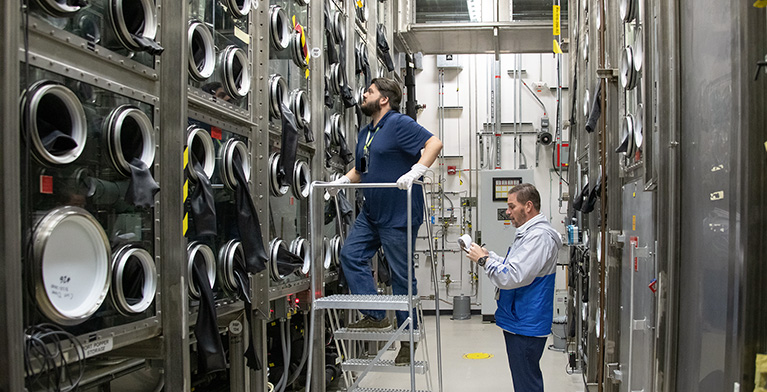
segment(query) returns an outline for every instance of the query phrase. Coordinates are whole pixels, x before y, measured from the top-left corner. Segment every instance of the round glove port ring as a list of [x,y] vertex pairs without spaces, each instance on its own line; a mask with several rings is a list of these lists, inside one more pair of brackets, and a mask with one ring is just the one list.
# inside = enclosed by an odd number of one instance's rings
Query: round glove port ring
[[132,51],[142,51],[144,47],[134,40],[133,36],[142,37],[151,40],[155,39],[157,32],[157,20],[154,1],[150,0],[110,0],[110,19],[117,38],[124,47]]
[[330,241],[331,255],[332,255],[331,260],[333,265],[337,267],[339,266],[341,262],[340,258],[340,254],[342,246],[342,239],[339,235],[335,235]]
[[299,23],[293,30],[290,37],[290,41],[291,53],[293,61],[299,68],[308,68],[308,55],[309,57],[306,35],[306,30]]
[[244,17],[248,15],[252,6],[251,0],[227,0],[229,10],[233,17],[239,19]]
[[631,46],[627,46],[623,51],[620,64],[620,80],[622,87],[628,90],[633,89],[636,85],[637,74],[634,65],[634,61],[633,50]]
[[187,157],[188,161],[187,172],[188,176],[191,181],[196,183],[198,180],[196,172],[194,171],[192,162],[196,161],[201,165],[206,177],[210,179],[213,175],[215,162],[215,154],[213,141],[209,133],[203,129],[192,126],[188,128],[187,137]]
[[583,110],[584,117],[588,120],[590,109],[591,103],[590,98],[590,94],[588,89],[586,89],[584,93]]
[[[128,316],[142,313],[148,309],[154,301],[156,295],[157,283],[157,275],[156,266],[150,253],[144,249],[130,245],[126,245],[117,250],[114,255],[112,269],[113,269],[111,294],[113,303],[118,311],[123,315]],[[129,276],[127,282],[125,274],[126,266],[130,270],[134,269],[133,263],[137,263],[143,275],[143,283],[141,291],[141,298],[131,303],[126,296],[124,283],[128,283],[136,276]]]
[[279,173],[280,163],[281,158],[279,153],[271,153],[269,160],[269,176],[270,190],[272,194],[277,197],[284,196],[290,190],[290,186],[282,186],[280,183]]
[[287,107],[289,107],[290,103],[287,83],[283,77],[279,74],[271,74],[269,81],[269,100],[270,104],[269,109],[271,117],[277,119],[281,118],[282,108],[283,103]]
[[641,26],[637,26],[635,33],[635,38],[633,50],[633,67],[636,72],[640,72],[642,68],[644,59],[644,49],[643,40],[644,38],[642,28]]
[[105,123],[108,149],[111,160],[114,166],[119,173],[126,177],[131,175],[131,168],[129,164],[133,158],[137,158],[143,162],[147,168],[151,168],[155,157],[155,142],[152,122],[146,114],[137,107],[129,105],[123,105],[112,110]]
[[224,88],[229,95],[234,98],[240,98],[244,97],[248,94],[251,85],[248,56],[245,51],[235,46],[231,45],[225,48],[222,52],[220,61],[223,70]]
[[311,120],[311,106],[309,103],[308,96],[304,90],[299,89],[293,91],[290,96],[290,107],[296,117],[297,121],[301,127],[309,127]]
[[239,285],[234,272],[237,260],[244,260],[245,258],[244,251],[241,242],[238,240],[230,240],[220,249],[218,259],[218,279],[226,290],[232,292],[236,291]]
[[333,32],[336,39],[339,44],[343,45],[346,35],[345,26],[346,28],[346,19],[344,14],[340,12],[336,12],[334,15],[333,26]]
[[296,271],[296,275],[300,276],[304,276],[308,274],[310,270],[311,257],[310,256],[310,246],[309,241],[304,238],[299,236],[291,242],[290,247],[290,252],[300,257],[304,262],[304,263],[301,269]]
[[281,51],[287,49],[290,45],[291,30],[290,26],[290,22],[284,10],[279,5],[272,5],[270,8],[270,33],[271,43],[274,49]]
[[293,188],[293,194],[297,199],[305,200],[309,195],[311,181],[311,177],[309,165],[304,161],[300,160],[296,160],[294,166],[294,176],[292,190]]
[[194,241],[187,246],[188,262],[187,275],[187,279],[189,291],[189,295],[194,299],[199,299],[201,294],[199,290],[196,286],[193,279],[193,267],[194,261],[201,256],[205,264],[205,272],[207,273],[210,286],[212,289],[216,280],[216,261],[214,253],[209,246],[196,241]]
[[274,282],[278,282],[282,281],[286,277],[279,273],[278,264],[278,255],[280,248],[287,250],[289,249],[283,240],[279,238],[275,238],[270,241],[269,247],[270,261],[270,265],[269,272],[271,277]]
[[[30,136],[35,153],[42,163],[48,163],[56,165],[68,164],[76,160],[83,152],[87,138],[87,119],[82,105],[75,94],[68,88],[53,81],[42,81],[33,85],[22,97],[22,106],[28,115],[29,123],[25,127]],[[73,146],[57,146],[58,143],[47,140],[60,132],[71,140]]]
[[87,13],[78,18],[77,25],[78,30],[80,35],[90,42],[97,44],[101,42],[101,18],[91,13]]
[[327,237],[323,237],[323,254],[324,252],[323,265],[325,270],[329,269],[331,267],[332,259],[332,250],[330,245],[330,241]]
[[78,207],[67,206],[54,209],[41,218],[35,228],[32,236],[30,261],[32,262],[36,303],[44,315],[55,323],[63,325],[76,325],[85,321],[99,309],[108,294],[111,280],[111,250],[106,234],[97,220],[87,211]]
[[240,158],[240,166],[244,174],[246,181],[250,181],[251,166],[247,148],[244,142],[230,138],[225,144],[223,148],[223,152],[224,164],[222,168],[223,173],[222,174],[223,181],[226,187],[231,190],[235,190],[238,184],[234,172],[235,167],[234,158],[237,154]]
[[190,21],[187,36],[189,49],[189,74],[192,79],[199,81],[205,80],[212,76],[215,70],[216,63],[215,52],[215,46],[212,34],[205,24],[197,20]]
[[47,13],[53,16],[62,18],[67,17],[71,17],[84,7],[77,5],[69,5],[69,2],[65,1],[49,0],[36,0],[36,3]]

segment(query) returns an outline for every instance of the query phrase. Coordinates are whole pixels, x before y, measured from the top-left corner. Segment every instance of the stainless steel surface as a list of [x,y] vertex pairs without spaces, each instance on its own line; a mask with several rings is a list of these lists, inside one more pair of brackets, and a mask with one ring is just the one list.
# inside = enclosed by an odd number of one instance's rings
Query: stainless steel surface
[[[144,312],[154,302],[157,291],[157,270],[152,255],[143,248],[126,245],[114,252],[112,270],[113,275],[112,279],[111,296],[113,303],[119,312],[124,315],[138,314]],[[137,262],[141,265],[140,269],[143,275],[143,284],[141,292],[141,297],[138,302],[130,303],[126,297],[123,284],[124,282],[124,271],[127,264]]]
[[308,290],[310,287],[310,277],[305,279],[297,280],[287,282],[269,287],[269,301],[285,297],[288,295],[302,292]]
[[106,298],[111,280],[111,249],[106,234],[98,221],[87,211],[79,207],[66,206],[56,208],[49,212],[38,222],[30,239],[32,269],[36,304],[46,317],[61,325],[75,325],[83,322],[96,312]]
[[131,105],[122,105],[113,110],[105,121],[104,128],[111,160],[117,170],[126,177],[130,176],[132,171],[130,163],[134,158],[139,159],[147,168],[151,168],[154,161],[156,148],[156,141],[153,123],[147,115],[139,108]]
[[[380,360],[380,361],[372,365],[371,371],[376,372],[405,373],[410,371],[411,367],[399,366],[394,365],[394,360]],[[371,360],[365,359],[360,359],[352,358],[342,363],[341,366],[344,371],[361,372],[371,364]],[[413,361],[415,370],[417,374],[425,374],[428,369],[428,364],[422,361]]]
[[[392,331],[373,331],[359,330],[344,328],[342,328],[335,331],[334,334],[335,338],[340,339],[367,341],[387,341],[393,337],[398,341],[409,341],[409,337],[408,334],[399,334]],[[420,341],[421,336],[420,331],[416,330],[413,335],[414,342]]]
[[[315,307],[318,309],[360,309],[383,310],[395,310],[408,311],[408,301],[407,296],[403,295],[398,296],[390,295],[345,295],[338,294],[315,299]],[[418,298],[414,296],[413,300],[415,303],[419,302]]]

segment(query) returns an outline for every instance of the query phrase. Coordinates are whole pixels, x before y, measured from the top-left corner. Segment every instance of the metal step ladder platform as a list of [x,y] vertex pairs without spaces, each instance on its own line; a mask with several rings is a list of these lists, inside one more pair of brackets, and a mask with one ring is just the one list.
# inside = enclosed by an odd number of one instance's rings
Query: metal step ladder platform
[[[411,392],[424,392],[431,391],[431,381],[426,334],[423,328],[423,314],[419,298],[414,296],[412,291],[413,273],[413,250],[412,242],[408,240],[408,295],[334,295],[323,297],[322,277],[312,277],[312,292],[314,296],[311,313],[311,326],[309,337],[313,343],[309,354],[307,368],[307,388],[312,391],[324,391],[324,343],[315,342],[315,334],[325,330],[325,310],[329,311],[330,324],[333,330],[336,347],[345,360],[341,365],[348,392],[404,392],[409,390],[403,390],[380,388],[360,388],[359,384],[369,372],[410,373]],[[337,310],[346,310],[359,309],[407,311],[409,317],[396,329],[378,331],[360,330],[341,328]],[[339,185],[322,182],[313,182],[310,187],[310,215],[312,224],[311,235],[313,244],[321,243],[321,227],[316,218],[323,211],[318,205],[320,197],[314,193],[329,188],[397,188],[397,183],[364,183]],[[344,341],[360,341],[385,342],[373,359],[350,358]],[[410,355],[412,359],[409,366],[396,366],[393,360],[380,359],[396,341],[410,342]],[[437,347],[437,364],[439,391],[443,392],[442,379],[441,342],[439,312],[439,293],[437,289],[435,297]],[[412,233],[412,186],[407,191],[407,235],[409,239],[417,233]],[[427,391],[416,391],[416,374],[426,376]],[[415,361],[415,342],[423,342],[424,361]],[[315,269],[319,254],[317,246],[312,246],[312,271],[321,271],[322,265]],[[425,222],[430,239],[431,229],[428,209],[424,208],[426,216]],[[438,284],[435,268],[431,268],[435,288]],[[416,316],[420,330],[416,330],[412,328]],[[428,240],[432,256],[430,260],[435,260],[432,244]],[[428,205],[424,189],[424,206]],[[417,314],[413,313],[417,307]]]

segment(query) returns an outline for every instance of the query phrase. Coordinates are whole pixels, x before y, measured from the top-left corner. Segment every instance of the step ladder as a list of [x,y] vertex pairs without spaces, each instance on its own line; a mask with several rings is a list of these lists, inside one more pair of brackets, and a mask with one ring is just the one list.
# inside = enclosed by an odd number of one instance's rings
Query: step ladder
[[[321,278],[312,278],[313,302],[311,312],[311,328],[309,334],[313,346],[308,355],[307,372],[307,388],[313,392],[324,391],[324,342],[315,342],[315,334],[324,330],[325,311],[329,311],[331,327],[334,331],[334,340],[339,353],[344,359],[341,365],[348,392],[431,392],[431,378],[425,329],[423,327],[423,314],[420,299],[412,294],[413,268],[413,256],[412,242],[408,240],[408,295],[339,295],[323,296],[324,289],[321,285]],[[386,331],[372,331],[341,328],[337,310],[352,310],[354,309],[408,311],[408,317],[399,328]],[[369,372],[410,373],[411,389],[405,390],[378,388],[363,388],[358,385]],[[397,183],[365,183],[334,185],[322,182],[313,182],[310,186],[310,215],[312,222],[316,222],[317,213],[323,210],[316,205],[319,197],[314,197],[314,192],[330,188],[397,188]],[[346,348],[345,341],[385,342],[373,359],[351,358]],[[382,355],[397,341],[410,341],[410,366],[395,366],[394,360],[381,360]],[[439,392],[443,391],[442,379],[441,342],[439,311],[439,290],[435,291],[435,301],[437,345],[437,364]],[[412,186],[407,191],[407,214],[408,220],[407,235],[410,239],[416,233],[412,233]],[[427,391],[416,390],[416,374],[426,376]],[[415,361],[415,342],[423,342],[424,361]],[[312,224],[312,243],[317,244],[320,236],[321,226]],[[426,216],[425,222],[430,239],[431,229],[427,205],[426,194],[424,189],[424,209]],[[432,265],[432,279],[438,288],[436,268]],[[317,260],[316,246],[312,246],[312,264]],[[412,329],[414,316],[418,318],[419,329]],[[431,242],[429,241],[431,260],[436,260]],[[321,373],[313,380],[312,373]],[[315,356],[320,359],[313,363]],[[354,380],[352,373],[358,374]],[[318,271],[313,266],[311,271]]]

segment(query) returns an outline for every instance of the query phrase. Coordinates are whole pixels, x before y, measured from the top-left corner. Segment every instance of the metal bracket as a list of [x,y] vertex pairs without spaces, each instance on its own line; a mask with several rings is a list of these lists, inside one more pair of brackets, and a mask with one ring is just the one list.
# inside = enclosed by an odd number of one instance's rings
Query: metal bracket
[[648,247],[637,247],[634,251],[634,256],[638,258],[648,258],[652,255],[651,254],[649,250]]
[[607,369],[607,377],[611,379],[615,382],[617,383],[622,382],[623,377],[623,373],[620,369],[620,364],[618,363],[609,363],[605,365]]
[[619,70],[616,68],[606,68],[602,69],[597,69],[597,74],[599,78],[607,79],[608,81],[617,82],[619,75]]

